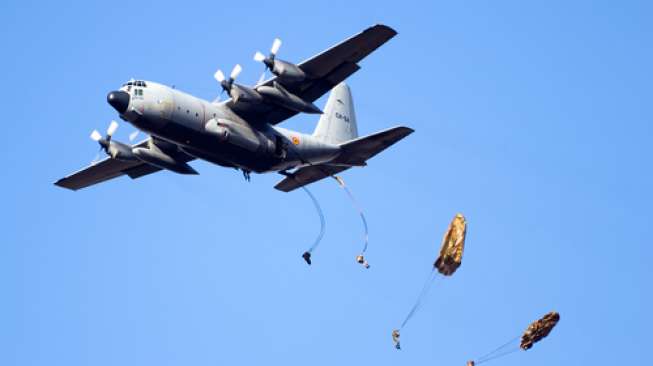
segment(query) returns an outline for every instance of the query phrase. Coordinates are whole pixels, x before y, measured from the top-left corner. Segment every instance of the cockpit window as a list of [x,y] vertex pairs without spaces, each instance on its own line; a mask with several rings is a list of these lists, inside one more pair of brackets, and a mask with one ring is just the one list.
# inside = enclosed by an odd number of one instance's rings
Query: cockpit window
[[143,81],[139,80],[137,81],[130,81],[122,85],[123,87],[126,86],[132,86],[147,87],[146,83]]

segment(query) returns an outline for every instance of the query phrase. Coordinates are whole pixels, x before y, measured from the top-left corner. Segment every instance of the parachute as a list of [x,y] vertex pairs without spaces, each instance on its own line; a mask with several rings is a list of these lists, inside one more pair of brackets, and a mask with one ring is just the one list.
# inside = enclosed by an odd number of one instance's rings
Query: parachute
[[395,341],[395,347],[399,349],[398,345],[399,333],[413,316],[420,307],[430,288],[432,283],[436,279],[435,272],[436,270],[445,276],[450,276],[461,266],[466,233],[466,218],[458,212],[453,219],[444,235],[441,246],[439,256],[435,261],[431,270],[415,303],[403,321],[400,328],[392,331],[393,341]]
[[[525,332],[520,336],[518,336],[509,341],[490,352],[478,358],[474,361],[468,361],[468,366],[473,366],[506,356],[507,355],[519,351],[520,349],[525,351],[531,348],[533,344],[538,342],[547,336],[556,325],[560,318],[559,313],[552,311],[529,325]],[[522,338],[518,346],[515,343]]]
[[521,337],[520,348],[524,350],[530,349],[533,345],[535,343],[548,336],[551,331],[559,321],[560,315],[554,311],[545,315],[541,318],[529,325],[529,326]]
[[440,273],[446,276],[451,276],[457,269],[461,265],[464,248],[466,232],[466,221],[463,215],[458,213],[451,222],[444,236],[439,256],[434,263],[434,267],[437,268]]

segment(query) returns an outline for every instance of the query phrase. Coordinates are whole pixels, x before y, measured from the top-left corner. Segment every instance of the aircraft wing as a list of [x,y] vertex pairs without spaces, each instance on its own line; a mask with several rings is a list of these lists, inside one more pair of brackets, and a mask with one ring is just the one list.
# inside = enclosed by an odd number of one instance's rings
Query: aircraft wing
[[[72,190],[77,190],[109,180],[124,175],[134,179],[162,170],[161,168],[139,161],[121,161],[107,157],[99,162],[91,165],[70,175],[60,179],[54,183],[55,185]],[[182,153],[181,159],[185,162],[193,160],[194,158],[185,154]],[[145,140],[132,147],[148,147],[148,140]]]
[[[385,25],[380,24],[367,28],[362,32],[297,65],[307,74],[307,79],[301,82],[289,85],[284,84],[285,88],[290,92],[309,102],[313,102],[358,70],[360,66],[356,64],[397,34],[395,30]],[[297,114],[298,113],[276,105],[264,103],[257,104],[235,103],[228,100],[227,104],[234,112],[247,121],[254,124],[261,123],[277,124]],[[259,85],[272,86],[276,76]]]

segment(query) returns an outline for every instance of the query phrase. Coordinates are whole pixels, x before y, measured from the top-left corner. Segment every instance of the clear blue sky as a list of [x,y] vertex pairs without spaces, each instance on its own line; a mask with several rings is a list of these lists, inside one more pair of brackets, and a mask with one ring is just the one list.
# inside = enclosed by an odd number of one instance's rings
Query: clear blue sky
[[[648,352],[652,322],[651,175],[653,28],[653,5],[646,1],[501,1],[397,2],[359,1],[260,2],[37,2],[8,0],[0,4],[3,130],[0,157],[3,168],[0,261],[0,365],[337,365],[460,365],[520,333],[532,320],[555,308],[563,319],[550,337],[533,348],[493,363],[497,365],[541,365],[642,364]],[[218,67],[229,70],[237,62],[244,66],[242,82],[254,83],[263,68],[252,60],[253,51],[268,49],[274,36],[284,40],[279,57],[298,62],[379,21],[395,28],[400,34],[363,62],[361,70],[350,79],[362,135],[401,123],[416,128],[416,133],[371,161],[369,166],[343,175],[366,210],[370,227],[369,272],[353,263],[363,235],[360,223],[346,196],[332,180],[312,185],[327,217],[327,233],[310,269],[299,257],[318,231],[318,221],[309,200],[301,191],[285,194],[272,189],[279,176],[256,174],[248,184],[238,172],[201,162],[193,164],[202,175],[189,178],[166,172],[134,181],[124,178],[75,193],[58,188],[51,182],[91,162],[98,148],[87,136],[118,116],[105,100],[106,93],[132,77],[158,81],[211,100],[220,90],[212,75]],[[430,268],[447,223],[458,210],[468,216],[469,228],[464,263],[454,277],[438,282],[422,310],[403,331],[403,351],[393,350],[389,334],[408,311]],[[309,132],[315,127],[315,116],[299,116],[283,126]],[[123,139],[134,129],[124,122],[116,137]]]

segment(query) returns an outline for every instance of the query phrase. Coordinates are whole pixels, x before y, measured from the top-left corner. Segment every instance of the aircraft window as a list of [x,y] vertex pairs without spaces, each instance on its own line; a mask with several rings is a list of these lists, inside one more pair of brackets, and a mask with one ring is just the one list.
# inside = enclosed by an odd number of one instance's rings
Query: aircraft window
[[198,113],[195,113],[195,116],[198,117]]

